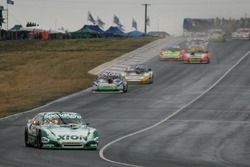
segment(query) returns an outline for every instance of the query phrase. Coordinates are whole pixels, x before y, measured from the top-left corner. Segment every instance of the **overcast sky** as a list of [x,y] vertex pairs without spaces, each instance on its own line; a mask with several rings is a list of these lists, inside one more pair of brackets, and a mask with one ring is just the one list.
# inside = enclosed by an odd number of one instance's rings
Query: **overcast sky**
[[[15,5],[9,5],[9,27],[11,27],[15,24],[21,24],[25,25],[28,21],[37,22],[42,27],[48,29],[56,29],[62,27],[71,31],[79,30],[84,24],[87,24],[87,14],[89,10],[95,18],[98,16],[106,23],[106,29],[113,24],[113,15],[115,14],[119,17],[122,24],[124,25],[127,32],[133,30],[132,25],[131,27],[133,17],[137,22],[139,31],[144,31],[143,23],[144,25],[144,7],[140,4],[147,3],[151,4],[148,10],[148,14],[150,18],[150,27],[148,27],[148,31],[165,31],[171,34],[180,34],[182,31],[182,22],[184,17],[207,18],[216,17],[216,16],[228,18],[230,17],[234,18],[238,18],[246,16],[250,16],[250,0],[12,0],[15,1]],[[0,5],[6,6],[6,0],[0,0]]]

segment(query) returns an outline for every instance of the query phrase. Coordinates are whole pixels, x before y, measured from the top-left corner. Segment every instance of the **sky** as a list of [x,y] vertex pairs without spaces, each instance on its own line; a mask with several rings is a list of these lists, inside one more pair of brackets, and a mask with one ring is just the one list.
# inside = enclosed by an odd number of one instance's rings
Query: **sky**
[[[208,18],[219,17],[230,18],[228,17],[237,18],[248,16],[250,17],[250,0],[12,0],[16,3],[13,5],[8,5],[9,13],[9,28],[16,24],[26,25],[27,22],[35,22],[39,24],[41,28],[50,29],[57,29],[62,27],[70,31],[76,31],[86,24],[90,24],[87,19],[88,11],[90,11],[95,18],[98,16],[106,23],[105,28],[106,29],[113,25],[113,18],[114,14],[118,16],[121,22],[124,26],[126,32],[134,30],[132,27],[132,19],[134,18],[137,22],[138,30],[144,31],[144,7],[142,4],[147,3],[151,5],[148,8],[148,15],[150,19],[150,26],[148,27],[148,31],[164,31],[174,35],[178,35],[182,33],[182,23],[184,18]],[[7,7],[6,0],[0,0],[0,5]]]

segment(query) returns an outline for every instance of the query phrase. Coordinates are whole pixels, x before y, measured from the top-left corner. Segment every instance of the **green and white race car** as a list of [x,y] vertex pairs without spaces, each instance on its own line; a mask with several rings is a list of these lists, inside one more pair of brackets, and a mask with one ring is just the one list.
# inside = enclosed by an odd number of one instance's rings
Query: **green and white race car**
[[99,74],[95,82],[93,82],[91,89],[93,94],[94,93],[100,92],[105,93],[103,92],[107,93],[110,92],[115,93],[113,92],[122,93],[126,93],[128,90],[128,86],[127,82],[124,77],[121,74],[108,72],[106,73]]
[[88,126],[85,122],[80,114],[71,112],[43,112],[36,115],[33,119],[29,120],[25,128],[25,146],[32,146],[40,148],[65,149],[97,149],[99,141],[99,138],[97,130]]

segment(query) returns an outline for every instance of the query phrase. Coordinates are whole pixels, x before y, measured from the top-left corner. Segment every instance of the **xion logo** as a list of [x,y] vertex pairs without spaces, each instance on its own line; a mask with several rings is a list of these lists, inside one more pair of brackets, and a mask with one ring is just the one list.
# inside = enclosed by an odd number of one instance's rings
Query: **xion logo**
[[61,140],[83,140],[81,139],[87,140],[87,137],[83,137],[82,135],[77,136],[79,135],[58,135],[58,138],[56,139]]

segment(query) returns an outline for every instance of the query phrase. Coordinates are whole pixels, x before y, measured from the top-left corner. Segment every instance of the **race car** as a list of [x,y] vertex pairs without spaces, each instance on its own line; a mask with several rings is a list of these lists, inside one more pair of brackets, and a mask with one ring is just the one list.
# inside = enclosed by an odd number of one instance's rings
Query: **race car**
[[208,41],[200,40],[196,40],[198,39],[194,40],[193,40],[186,42],[186,46],[187,48],[196,47],[208,47],[209,42]]
[[208,41],[208,34],[205,32],[194,32],[196,33],[192,33],[190,37],[187,38],[187,41],[200,40],[204,41]]
[[221,29],[213,29],[209,30],[209,34],[208,38],[209,36],[209,41],[216,42],[225,42],[226,40],[225,36],[225,32]]
[[135,64],[137,65],[132,65],[128,66],[124,73],[125,79],[126,79],[128,83],[132,83],[145,84],[153,83],[154,79],[153,71],[149,68],[145,67],[147,66],[143,64]]
[[35,117],[28,121],[25,127],[24,137],[25,141],[25,146],[31,146],[39,148],[58,149],[92,149],[96,150],[98,148],[99,138],[98,133],[96,129],[88,126],[88,123],[85,122],[80,114],[71,112],[44,112],[36,115]]
[[250,28],[240,28],[235,31],[237,32],[232,32],[232,39],[242,39],[245,40],[243,39],[247,40],[250,39]]
[[189,48],[185,51],[183,55],[183,59],[184,63],[206,63],[206,64],[210,63],[210,57],[211,53],[205,48],[199,47],[200,48],[194,47],[196,48]]
[[126,93],[128,90],[128,86],[127,82],[124,77],[120,74],[116,73],[111,73],[107,72],[107,73],[100,74],[95,82],[93,82],[92,87],[92,89],[91,87],[93,93],[102,92],[111,92]]
[[160,60],[182,60],[182,51],[180,47],[178,46],[172,46],[165,49],[162,49],[160,52]]

